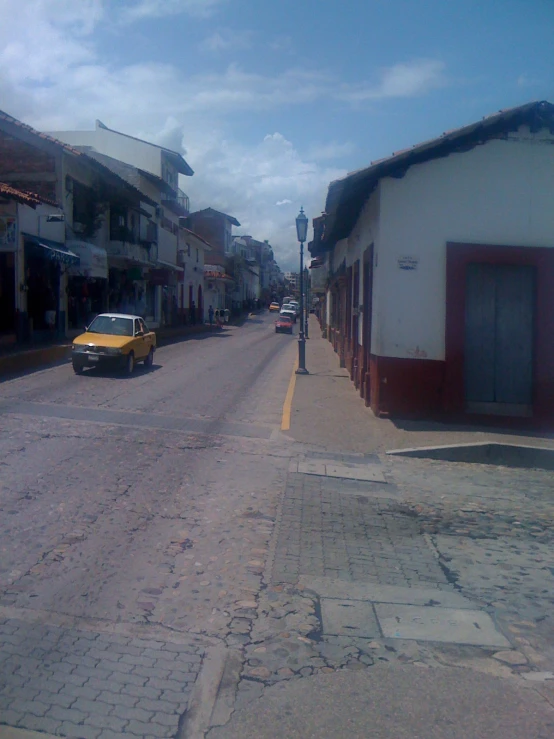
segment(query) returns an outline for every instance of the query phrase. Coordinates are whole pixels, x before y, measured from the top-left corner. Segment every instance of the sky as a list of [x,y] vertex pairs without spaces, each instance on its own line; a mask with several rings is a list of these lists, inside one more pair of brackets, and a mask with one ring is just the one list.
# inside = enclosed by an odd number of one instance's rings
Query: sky
[[0,109],[41,130],[92,129],[97,118],[110,127],[182,152],[196,174],[181,178],[180,187],[189,195],[193,211],[210,206],[235,216],[242,224],[235,232],[270,241],[282,270],[295,269],[299,260],[294,219],[302,205],[310,220],[322,212],[329,182],[385,156],[502,109],[534,100],[554,100],[554,0],[273,0],[0,0]]

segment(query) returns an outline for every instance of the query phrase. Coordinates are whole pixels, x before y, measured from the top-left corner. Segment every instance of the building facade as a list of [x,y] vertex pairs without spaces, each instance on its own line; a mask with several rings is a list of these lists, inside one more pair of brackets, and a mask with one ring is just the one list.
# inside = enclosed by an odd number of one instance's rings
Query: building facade
[[101,121],[96,121],[95,129],[87,131],[55,131],[52,135],[94,158],[136,187],[145,196],[139,212],[128,219],[124,213],[115,213],[110,226],[112,234],[122,238],[111,238],[108,250],[110,274],[110,291],[114,304],[122,301],[118,298],[123,294],[127,305],[134,304],[137,311],[145,311],[147,319],[154,326],[179,323],[191,307],[185,302],[188,292],[183,289],[183,269],[179,262],[180,219],[189,215],[189,198],[179,187],[179,175],[192,177],[193,171],[180,153],[108,128]]
[[554,106],[544,101],[501,112],[370,166],[330,185],[323,226],[310,246],[312,255],[325,261],[329,273],[325,317],[329,337],[364,398],[376,414],[405,417],[452,416],[474,420],[512,419],[520,423],[545,423],[554,419],[554,213],[551,204],[554,194]]

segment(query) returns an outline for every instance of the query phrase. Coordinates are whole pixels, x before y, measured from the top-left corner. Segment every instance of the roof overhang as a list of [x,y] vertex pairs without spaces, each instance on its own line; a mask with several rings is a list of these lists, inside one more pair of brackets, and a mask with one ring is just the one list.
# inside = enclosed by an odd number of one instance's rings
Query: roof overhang
[[167,159],[177,170],[181,174],[188,176],[194,175],[194,172],[182,155],[167,149],[163,149],[163,154]]
[[325,211],[325,230],[324,237],[312,246],[311,252],[314,256],[330,249],[341,239],[348,237],[357,220],[364,205],[383,177],[402,178],[413,165],[449,156],[450,154],[466,152],[492,139],[502,137],[524,125],[528,125],[533,133],[547,127],[554,134],[554,105],[546,101],[541,101],[498,112],[475,123],[443,134],[437,138],[414,146],[377,162],[366,168],[353,172],[329,185]]

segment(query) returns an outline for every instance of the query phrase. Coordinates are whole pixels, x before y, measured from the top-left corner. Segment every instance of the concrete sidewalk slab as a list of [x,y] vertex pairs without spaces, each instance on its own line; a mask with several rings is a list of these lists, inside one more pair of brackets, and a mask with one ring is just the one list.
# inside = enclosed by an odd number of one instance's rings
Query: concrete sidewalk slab
[[474,609],[475,605],[472,601],[453,591],[420,588],[384,585],[374,583],[352,582],[326,577],[319,577],[301,576],[299,581],[302,586],[308,590],[314,591],[322,598],[330,598],[366,601],[377,603],[384,603],[441,607],[443,608]]
[[373,667],[366,671],[341,670],[333,673],[277,684],[265,690],[262,696],[236,711],[227,725],[210,731],[208,739],[335,739],[508,739],[550,739],[554,734],[554,709],[537,691],[523,686],[519,681],[502,679],[460,668],[425,669],[413,665],[392,667],[388,665]]
[[316,446],[322,451],[364,454],[417,447],[490,442],[529,445],[554,449],[554,437],[552,433],[514,431],[513,429],[418,421],[396,421],[375,417],[358,393],[350,379],[348,371],[339,367],[339,359],[328,340],[324,339],[316,317],[312,315],[310,319],[310,338],[306,348],[306,365],[311,374],[297,377],[295,394],[292,402],[290,431],[284,432],[297,441]]
[[375,610],[384,637],[392,638],[505,648],[509,649],[511,645],[503,635],[497,631],[491,617],[484,611],[421,606],[390,604],[375,604]]

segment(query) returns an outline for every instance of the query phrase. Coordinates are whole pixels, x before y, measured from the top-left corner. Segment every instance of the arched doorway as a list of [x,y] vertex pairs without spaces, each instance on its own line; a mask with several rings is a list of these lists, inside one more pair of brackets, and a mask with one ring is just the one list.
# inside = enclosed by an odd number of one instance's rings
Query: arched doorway
[[204,315],[203,304],[203,294],[202,287],[200,284],[198,287],[197,314],[199,323],[203,322]]

